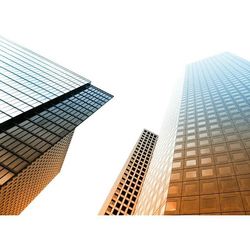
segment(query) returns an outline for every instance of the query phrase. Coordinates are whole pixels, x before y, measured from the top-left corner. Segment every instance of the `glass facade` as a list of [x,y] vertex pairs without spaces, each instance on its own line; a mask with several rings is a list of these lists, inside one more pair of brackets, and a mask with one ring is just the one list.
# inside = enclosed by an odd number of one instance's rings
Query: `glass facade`
[[182,100],[177,131],[172,171],[165,214],[244,214],[250,212],[250,198],[249,194],[250,188],[250,93],[250,62],[228,53],[224,53],[187,66]]
[[133,215],[135,211],[136,206],[144,181],[151,159],[157,140],[158,136],[148,130],[144,130],[141,135],[122,170],[108,196],[99,214],[102,215]]
[[250,62],[229,53],[224,53],[194,63],[187,66],[182,88],[171,103],[171,110],[169,110],[161,131],[136,209],[135,214],[139,215],[148,214],[168,215],[189,214],[193,215],[206,214],[250,214]]
[[[11,198],[0,198],[0,214],[19,214],[29,203],[35,196],[24,189],[27,187],[41,191],[41,182],[45,186],[50,181],[48,176],[52,176],[50,173],[58,173],[60,169],[74,130],[74,129],[113,97],[111,95],[94,86],[86,79],[57,65],[50,61],[4,39],[0,38],[0,53],[1,59],[0,80],[0,136],[0,193],[1,197],[6,197],[2,192],[8,194]],[[43,169],[43,164],[45,168],[43,173],[48,172],[48,175],[44,180],[36,175],[41,175],[39,168]],[[49,167],[54,158],[61,162]],[[33,187],[25,184],[24,180],[32,183]],[[43,157],[42,166],[38,164]],[[48,159],[48,170],[45,166]],[[13,190],[18,188],[22,186],[21,190]],[[12,191],[8,193],[8,186]],[[62,151],[61,160],[59,156],[61,151]],[[30,176],[29,171],[31,171],[33,177]],[[5,201],[11,199],[12,203]],[[19,204],[17,208],[14,204]],[[14,195],[13,192],[20,195]],[[58,152],[54,149],[58,148]],[[68,138],[65,143],[65,138]]]
[[0,123],[1,123],[24,112],[40,105],[46,102],[83,85],[90,82],[89,80],[78,75],[32,52],[1,37],[0,38],[0,82],[1,86],[0,93],[0,104],[1,108],[0,113]]

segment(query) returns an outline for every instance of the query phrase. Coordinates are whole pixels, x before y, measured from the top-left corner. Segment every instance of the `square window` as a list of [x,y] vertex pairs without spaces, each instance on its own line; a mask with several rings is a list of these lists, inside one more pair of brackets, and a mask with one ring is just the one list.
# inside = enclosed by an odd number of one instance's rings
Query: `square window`
[[220,212],[220,204],[219,195],[217,194],[214,194],[210,195],[205,195],[200,197],[200,212],[203,213],[215,213]]
[[178,214],[179,212],[180,199],[178,198],[171,198],[167,200],[166,206],[164,214]]
[[218,166],[217,169],[218,176],[230,176],[234,175],[233,169],[231,165],[221,165],[223,166]]
[[209,140],[200,140],[199,142],[200,146],[204,146],[209,145]]
[[119,208],[120,208],[121,204],[120,203],[116,203],[116,207]]
[[185,177],[188,179],[192,178],[196,178],[197,176],[197,171],[195,170],[193,171],[186,171],[185,173]]
[[248,160],[248,158],[245,152],[243,151],[244,152],[239,152],[231,153],[231,154],[233,161],[241,161]]
[[191,136],[187,136],[187,140],[195,140],[195,135],[189,135]]
[[201,156],[202,155],[211,154],[211,152],[210,148],[201,148],[200,151]]
[[207,130],[206,127],[200,127],[199,130],[199,132],[203,132]]
[[122,206],[121,210],[124,211],[126,210],[126,206]]
[[227,135],[226,137],[227,141],[234,141],[239,140],[239,137],[237,135],[233,134],[234,135]]
[[181,214],[198,214],[199,212],[199,196],[192,196],[188,197],[184,197],[182,198],[181,207]]
[[114,215],[117,215],[118,211],[119,210],[114,209],[113,212]]
[[210,179],[206,180],[201,180],[200,183],[200,193],[203,194],[209,194],[218,193],[218,189],[217,180],[215,179]]
[[168,197],[180,196],[181,195],[181,191],[182,183],[177,183],[173,184],[170,184],[168,191]]
[[242,162],[244,163],[240,163],[234,164],[234,168],[237,175],[245,174],[249,174],[250,172],[250,166],[249,162]]
[[207,138],[208,137],[208,133],[200,133],[199,136],[199,138]]
[[215,131],[211,131],[211,136],[217,136],[222,134],[220,130],[213,130]]
[[191,156],[195,156],[196,154],[196,150],[188,150],[187,152],[186,150],[186,155],[187,157]]
[[166,210],[168,211],[172,211],[170,212],[175,211],[176,211],[177,206],[177,202],[174,201],[170,202],[172,201],[168,202],[167,201],[167,205]]
[[240,142],[233,142],[235,143],[230,143],[229,145],[229,149],[232,150],[241,150],[242,148],[242,146]]
[[240,190],[245,191],[249,191],[250,189],[250,175],[248,174],[246,175],[237,176],[237,179],[239,184]]
[[183,183],[183,187],[182,196],[190,196],[199,195],[199,181],[188,181],[190,182],[185,182]]
[[234,177],[226,177],[224,178],[220,178],[218,179],[218,183],[219,189],[221,193],[232,192],[239,191],[239,189],[236,178]]
[[180,181],[181,179],[181,173],[179,172],[175,173],[172,173],[171,176],[171,181]]
[[178,150],[183,148],[183,145],[181,144],[177,144],[176,146],[175,144],[175,149]]
[[182,152],[178,152],[174,153],[174,158],[178,158],[182,157]]
[[129,202],[129,200],[125,199],[124,203],[126,206]]
[[176,169],[174,168],[181,168],[182,164],[181,162],[173,162],[172,167],[172,168]]
[[211,157],[207,157],[205,158],[201,158],[201,165],[211,165],[212,163],[212,158]]
[[186,165],[187,167],[191,167],[196,166],[196,160],[194,159],[190,160],[188,160],[186,161]]
[[240,193],[234,192],[236,193],[222,194],[220,196],[221,206],[221,210],[224,212],[231,212],[244,211],[244,210]]
[[224,143],[225,141],[224,137],[214,137],[216,138],[212,138],[212,143],[215,144]]
[[228,154],[222,154],[218,155],[215,155],[215,160],[216,164],[221,164],[229,162],[230,159]]
[[232,128],[224,128],[223,130],[224,134],[228,134],[233,133],[236,131]]
[[213,169],[203,169],[201,170],[202,174],[202,178],[203,177],[213,176],[214,172],[213,174]]
[[176,138],[176,142],[183,142],[183,137],[178,137],[180,138]]
[[190,142],[186,144],[186,146],[187,148],[191,148],[196,146],[196,143],[194,142]]
[[212,125],[211,124],[210,129],[218,129],[219,128],[218,124],[214,124],[216,125]]
[[227,151],[226,145],[224,144],[222,145],[217,145],[213,147],[215,153],[219,153]]

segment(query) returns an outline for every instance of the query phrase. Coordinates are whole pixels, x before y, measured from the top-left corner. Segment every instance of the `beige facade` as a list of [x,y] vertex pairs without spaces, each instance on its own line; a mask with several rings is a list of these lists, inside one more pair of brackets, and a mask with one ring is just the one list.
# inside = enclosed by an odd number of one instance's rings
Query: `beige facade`
[[157,135],[147,130],[143,130],[143,131],[129,157],[120,173],[109,194],[102,208],[99,213],[101,215],[134,215],[135,209],[144,181],[151,159],[156,143],[157,139]]

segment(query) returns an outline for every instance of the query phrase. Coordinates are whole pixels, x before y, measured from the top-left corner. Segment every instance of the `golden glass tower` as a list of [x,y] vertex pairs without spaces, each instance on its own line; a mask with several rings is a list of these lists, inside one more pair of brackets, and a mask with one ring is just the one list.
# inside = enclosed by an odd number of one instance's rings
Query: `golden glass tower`
[[250,214],[250,62],[227,52],[187,65],[184,80],[178,85],[161,130],[154,152],[135,211],[134,215],[224,215]]
[[148,130],[144,129],[129,157],[112,188],[99,214],[102,215],[133,215],[135,210],[136,206],[144,181],[146,175],[157,140],[158,136]]
[[250,62],[228,53],[224,53],[195,63],[187,66],[182,99],[179,116],[170,182],[165,214],[248,214],[250,210],[250,93]]
[[18,45],[0,37],[0,215],[15,215],[20,213],[42,190],[59,172],[75,129],[81,123],[113,97],[111,95],[93,86],[89,80],[58,65]]

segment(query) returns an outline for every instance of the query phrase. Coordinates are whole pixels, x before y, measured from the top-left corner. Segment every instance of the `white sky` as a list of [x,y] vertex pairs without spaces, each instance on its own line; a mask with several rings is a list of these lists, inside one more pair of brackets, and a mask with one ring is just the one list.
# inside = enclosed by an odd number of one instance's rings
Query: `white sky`
[[[96,216],[117,176],[144,127],[158,134],[168,102],[170,94],[186,63],[201,59],[227,50],[250,60],[250,22],[250,1],[211,1],[176,0],[172,1],[109,0],[103,1],[91,0],[73,1],[47,1],[7,0],[0,3],[0,15],[1,35],[50,59],[90,79],[92,83],[115,96],[112,100],[76,129],[66,160],[61,172],[51,183],[19,217],[1,217],[1,247],[11,243],[12,249],[63,249],[111,249],[117,249],[116,243],[122,244],[118,249],[157,248],[164,244],[177,248],[186,245],[186,240],[190,237],[205,239],[204,234],[213,232],[213,239],[203,245],[203,249],[212,248],[215,240],[219,247],[226,246],[219,242],[222,227],[215,221],[212,225],[210,220],[184,218],[180,219],[160,218],[102,218]],[[226,225],[225,216],[223,222],[228,245],[232,247],[239,246],[233,233]],[[209,226],[198,231],[204,222]],[[188,230],[191,222],[194,230]],[[128,237],[122,238],[120,231]],[[199,242],[193,249],[201,247]],[[178,240],[182,233],[183,242]],[[244,237],[246,232],[242,232],[243,243]],[[153,238],[151,232],[157,232]]]

